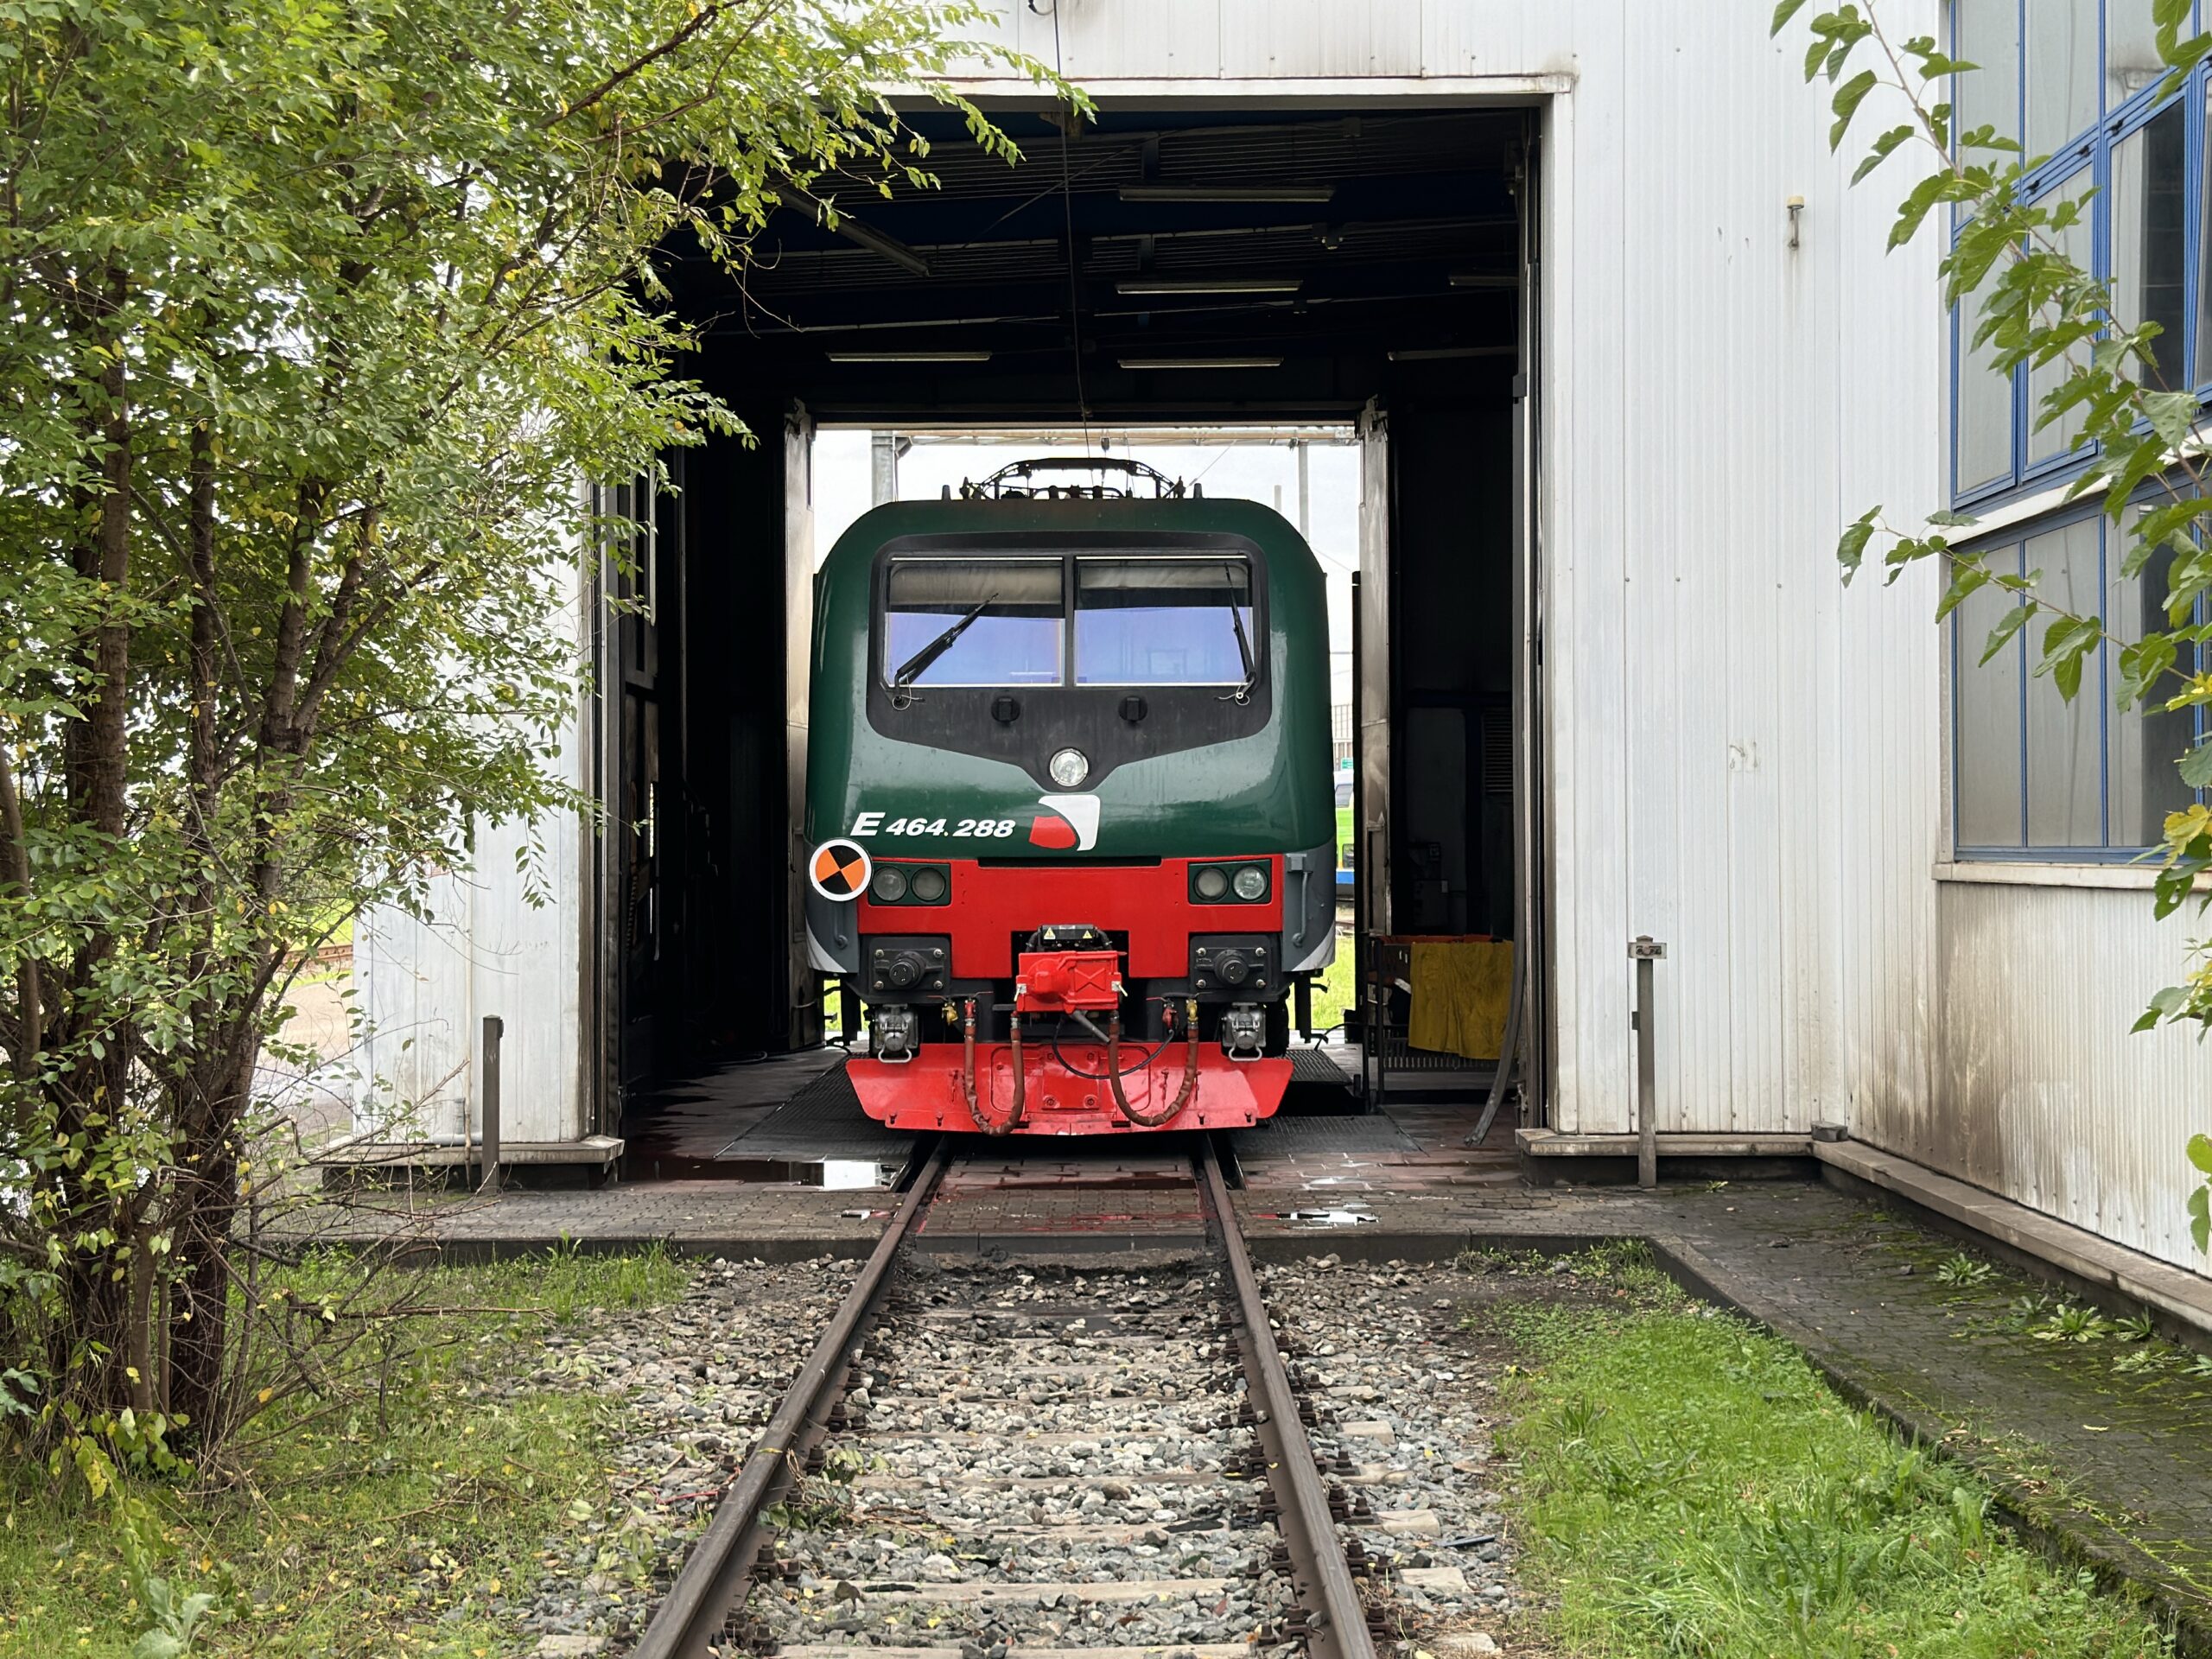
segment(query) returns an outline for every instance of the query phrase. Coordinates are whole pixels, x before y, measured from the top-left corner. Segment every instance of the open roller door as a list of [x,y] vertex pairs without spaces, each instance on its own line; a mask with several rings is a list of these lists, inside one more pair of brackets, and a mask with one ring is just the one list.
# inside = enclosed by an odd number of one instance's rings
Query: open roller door
[[816,422],[880,430],[1061,424],[1115,441],[1141,427],[1323,423],[1355,425],[1362,448],[1353,862],[1369,928],[1535,938],[1542,906],[1529,885],[1541,849],[1530,738],[1536,665],[1529,405],[1528,182],[1539,114],[1526,109],[1403,105],[1226,111],[1120,105],[1071,133],[1032,113],[1005,111],[1027,159],[1010,168],[941,116],[922,114],[941,188],[853,207],[842,229],[781,213],[759,238],[745,285],[677,249],[666,262],[673,302],[701,327],[698,377],[744,418],[757,442],[716,438],[680,456],[680,496],[655,510],[650,626],[611,620],[601,661],[598,778],[612,815],[595,887],[594,1080],[605,1124],[640,1090],[822,1040],[820,982],[804,950],[801,830],[817,502],[812,454]]

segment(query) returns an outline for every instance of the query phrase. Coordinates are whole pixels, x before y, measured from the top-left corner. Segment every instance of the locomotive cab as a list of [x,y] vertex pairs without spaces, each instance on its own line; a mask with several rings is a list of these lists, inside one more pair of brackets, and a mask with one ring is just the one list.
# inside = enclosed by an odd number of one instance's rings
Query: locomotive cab
[[1314,556],[1281,516],[1250,502],[1205,500],[1121,462],[1155,492],[1007,487],[1005,474],[955,500],[879,507],[842,537],[818,576],[808,779],[810,949],[816,968],[838,976],[868,1006],[868,1052],[848,1065],[865,1110],[899,1128],[1063,1134],[1245,1126],[1273,1113],[1287,1084],[1290,994],[1333,956],[1335,862],[1325,587]]

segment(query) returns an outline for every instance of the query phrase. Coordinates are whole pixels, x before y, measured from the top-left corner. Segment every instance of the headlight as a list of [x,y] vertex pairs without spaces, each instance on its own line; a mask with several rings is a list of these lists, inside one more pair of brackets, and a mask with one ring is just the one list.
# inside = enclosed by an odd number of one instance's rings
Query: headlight
[[906,897],[909,887],[908,879],[903,872],[887,865],[879,865],[871,881],[869,890],[871,897],[878,902],[890,904],[899,902]]
[[1229,888],[1228,874],[1217,865],[1200,868],[1194,878],[1193,889],[1198,898],[1208,902],[1217,901],[1225,896]]
[[1086,756],[1078,749],[1066,748],[1055,753],[1048,763],[1048,773],[1053,782],[1061,788],[1072,789],[1080,785],[1088,776],[1090,764]]
[[925,867],[915,872],[911,883],[912,894],[916,902],[933,905],[944,901],[950,885],[946,873],[936,867]]
[[1237,897],[1247,902],[1255,902],[1264,898],[1268,891],[1268,874],[1263,868],[1249,866],[1238,870],[1234,878],[1234,889]]

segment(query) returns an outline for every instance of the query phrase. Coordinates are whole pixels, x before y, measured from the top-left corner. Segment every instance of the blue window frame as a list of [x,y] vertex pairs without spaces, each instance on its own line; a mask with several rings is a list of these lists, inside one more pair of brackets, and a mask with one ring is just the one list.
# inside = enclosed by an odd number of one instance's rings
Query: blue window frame
[[[1986,665],[1980,659],[1989,632],[2018,600],[2009,591],[1990,585],[1968,596],[1951,621],[1952,760],[1955,845],[1962,858],[2082,861],[2126,859],[2156,842],[2164,815],[2201,798],[2182,784],[2173,765],[2198,738],[2197,710],[2116,709],[2117,648],[2108,644],[2088,660],[2078,694],[2070,702],[2032,668],[2041,653],[2041,625],[2031,622]],[[2123,641],[2165,623],[2160,607],[2168,587],[2165,554],[2131,582],[2119,573],[2127,541],[2094,509],[2075,508],[2012,531],[1980,548],[1992,569],[2005,574],[2037,575],[2037,593],[2068,610],[2101,613]]]
[[[1953,42],[1957,54],[1984,67],[1954,80],[1957,130],[1989,124],[2024,142],[2036,167],[2024,183],[2032,200],[2095,189],[2094,207],[2072,233],[2074,251],[2100,279],[2125,282],[2167,328],[2156,349],[2161,375],[2171,384],[2212,388],[2212,287],[2204,278],[2212,238],[2206,212],[2209,154],[2206,104],[2212,68],[2200,67],[2171,99],[2155,99],[2164,78],[2155,55],[2148,0],[1952,0]],[[1951,483],[1955,505],[1985,505],[2078,471],[2089,457],[2066,453],[2070,434],[2056,427],[2031,430],[2036,407],[2064,368],[2021,366],[1990,386],[1971,341],[1975,319],[1972,299],[1955,310],[1951,334]]]

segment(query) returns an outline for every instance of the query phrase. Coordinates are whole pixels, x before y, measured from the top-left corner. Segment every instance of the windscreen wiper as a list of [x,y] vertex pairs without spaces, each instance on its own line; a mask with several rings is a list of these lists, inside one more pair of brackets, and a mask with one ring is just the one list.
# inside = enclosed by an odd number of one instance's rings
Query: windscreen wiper
[[1236,602],[1237,584],[1235,567],[1224,565],[1224,573],[1230,578],[1230,618],[1245,678],[1232,696],[1240,702],[1247,697],[1256,681],[1257,671],[1253,650],[1243,621],[1241,608]]
[[978,602],[929,643],[899,666],[893,675],[893,689],[904,689],[942,657],[998,597],[995,591]]

